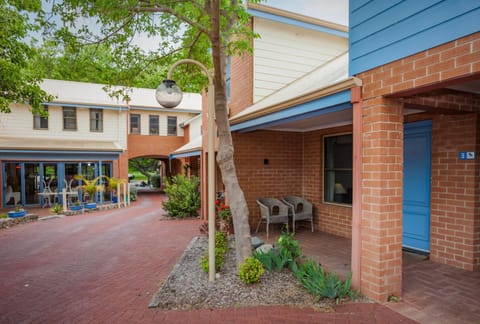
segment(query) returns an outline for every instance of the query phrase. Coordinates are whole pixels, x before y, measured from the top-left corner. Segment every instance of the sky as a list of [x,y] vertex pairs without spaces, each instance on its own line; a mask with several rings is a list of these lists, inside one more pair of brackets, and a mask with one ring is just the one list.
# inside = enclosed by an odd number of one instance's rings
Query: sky
[[328,21],[338,23],[344,25],[348,25],[348,6],[349,0],[267,0],[263,4],[285,10]]
[[[349,0],[264,0],[262,4],[281,9],[324,20],[348,26],[348,14],[349,16],[348,8]],[[145,50],[155,50],[156,48],[155,44],[146,37],[138,36],[134,42],[136,44]]]

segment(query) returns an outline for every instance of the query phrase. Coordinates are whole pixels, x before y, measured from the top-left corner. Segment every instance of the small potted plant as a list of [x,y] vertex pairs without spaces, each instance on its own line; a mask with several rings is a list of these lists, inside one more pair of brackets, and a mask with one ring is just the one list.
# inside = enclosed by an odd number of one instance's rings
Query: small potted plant
[[118,201],[118,197],[117,192],[118,184],[122,184],[126,182],[126,180],[113,177],[109,178],[110,177],[107,177],[109,189],[112,193],[112,203],[117,203]]
[[80,202],[81,201],[77,201],[72,205],[71,204],[70,209],[73,211],[77,211],[82,209],[83,208]]
[[94,209],[98,206],[94,200],[95,194],[98,192],[103,192],[104,190],[104,185],[102,184],[97,184],[101,178],[105,177],[104,176],[100,176],[95,178],[96,179],[90,180],[86,179],[84,176],[80,175],[76,175],[74,178],[77,180],[81,180],[82,182],[82,186],[81,186],[83,193],[88,195],[88,200],[85,204],[85,208],[90,209]]
[[11,211],[8,212],[8,217],[10,218],[14,218],[23,217],[27,214],[26,213],[25,209],[21,206],[20,205],[16,207],[15,210]]

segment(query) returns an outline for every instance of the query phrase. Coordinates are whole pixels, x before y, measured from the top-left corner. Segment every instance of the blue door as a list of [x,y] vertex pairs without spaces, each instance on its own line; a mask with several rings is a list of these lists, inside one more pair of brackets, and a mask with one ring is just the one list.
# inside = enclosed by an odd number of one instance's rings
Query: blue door
[[404,181],[403,204],[403,247],[426,252],[430,252],[430,187],[431,165],[431,121],[412,122],[404,125]]

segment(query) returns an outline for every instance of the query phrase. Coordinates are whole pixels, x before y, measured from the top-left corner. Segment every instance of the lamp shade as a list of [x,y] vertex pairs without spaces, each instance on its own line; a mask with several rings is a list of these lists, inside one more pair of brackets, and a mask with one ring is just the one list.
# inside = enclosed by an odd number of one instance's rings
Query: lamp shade
[[180,88],[176,85],[175,81],[171,80],[164,80],[157,88],[155,94],[157,102],[162,106],[166,108],[173,108],[177,106],[182,101],[183,94]]
[[334,193],[337,194],[346,194],[347,192],[343,185],[344,184],[339,183],[335,183]]

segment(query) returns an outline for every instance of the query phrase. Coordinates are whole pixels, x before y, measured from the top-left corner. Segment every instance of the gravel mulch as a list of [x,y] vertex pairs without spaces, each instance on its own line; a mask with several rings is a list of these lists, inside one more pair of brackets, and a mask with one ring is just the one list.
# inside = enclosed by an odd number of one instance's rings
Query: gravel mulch
[[208,309],[268,305],[288,305],[298,307],[310,307],[325,311],[332,311],[333,302],[329,300],[318,300],[304,290],[297,284],[296,279],[290,271],[286,269],[279,271],[265,271],[258,283],[247,285],[238,278],[235,262],[234,241],[229,239],[229,248],[224,265],[213,284],[209,282],[207,273],[202,270],[199,263],[207,248],[207,237],[195,237],[190,243],[181,259],[174,267],[172,271],[153,298],[149,307],[156,307],[169,310]]

